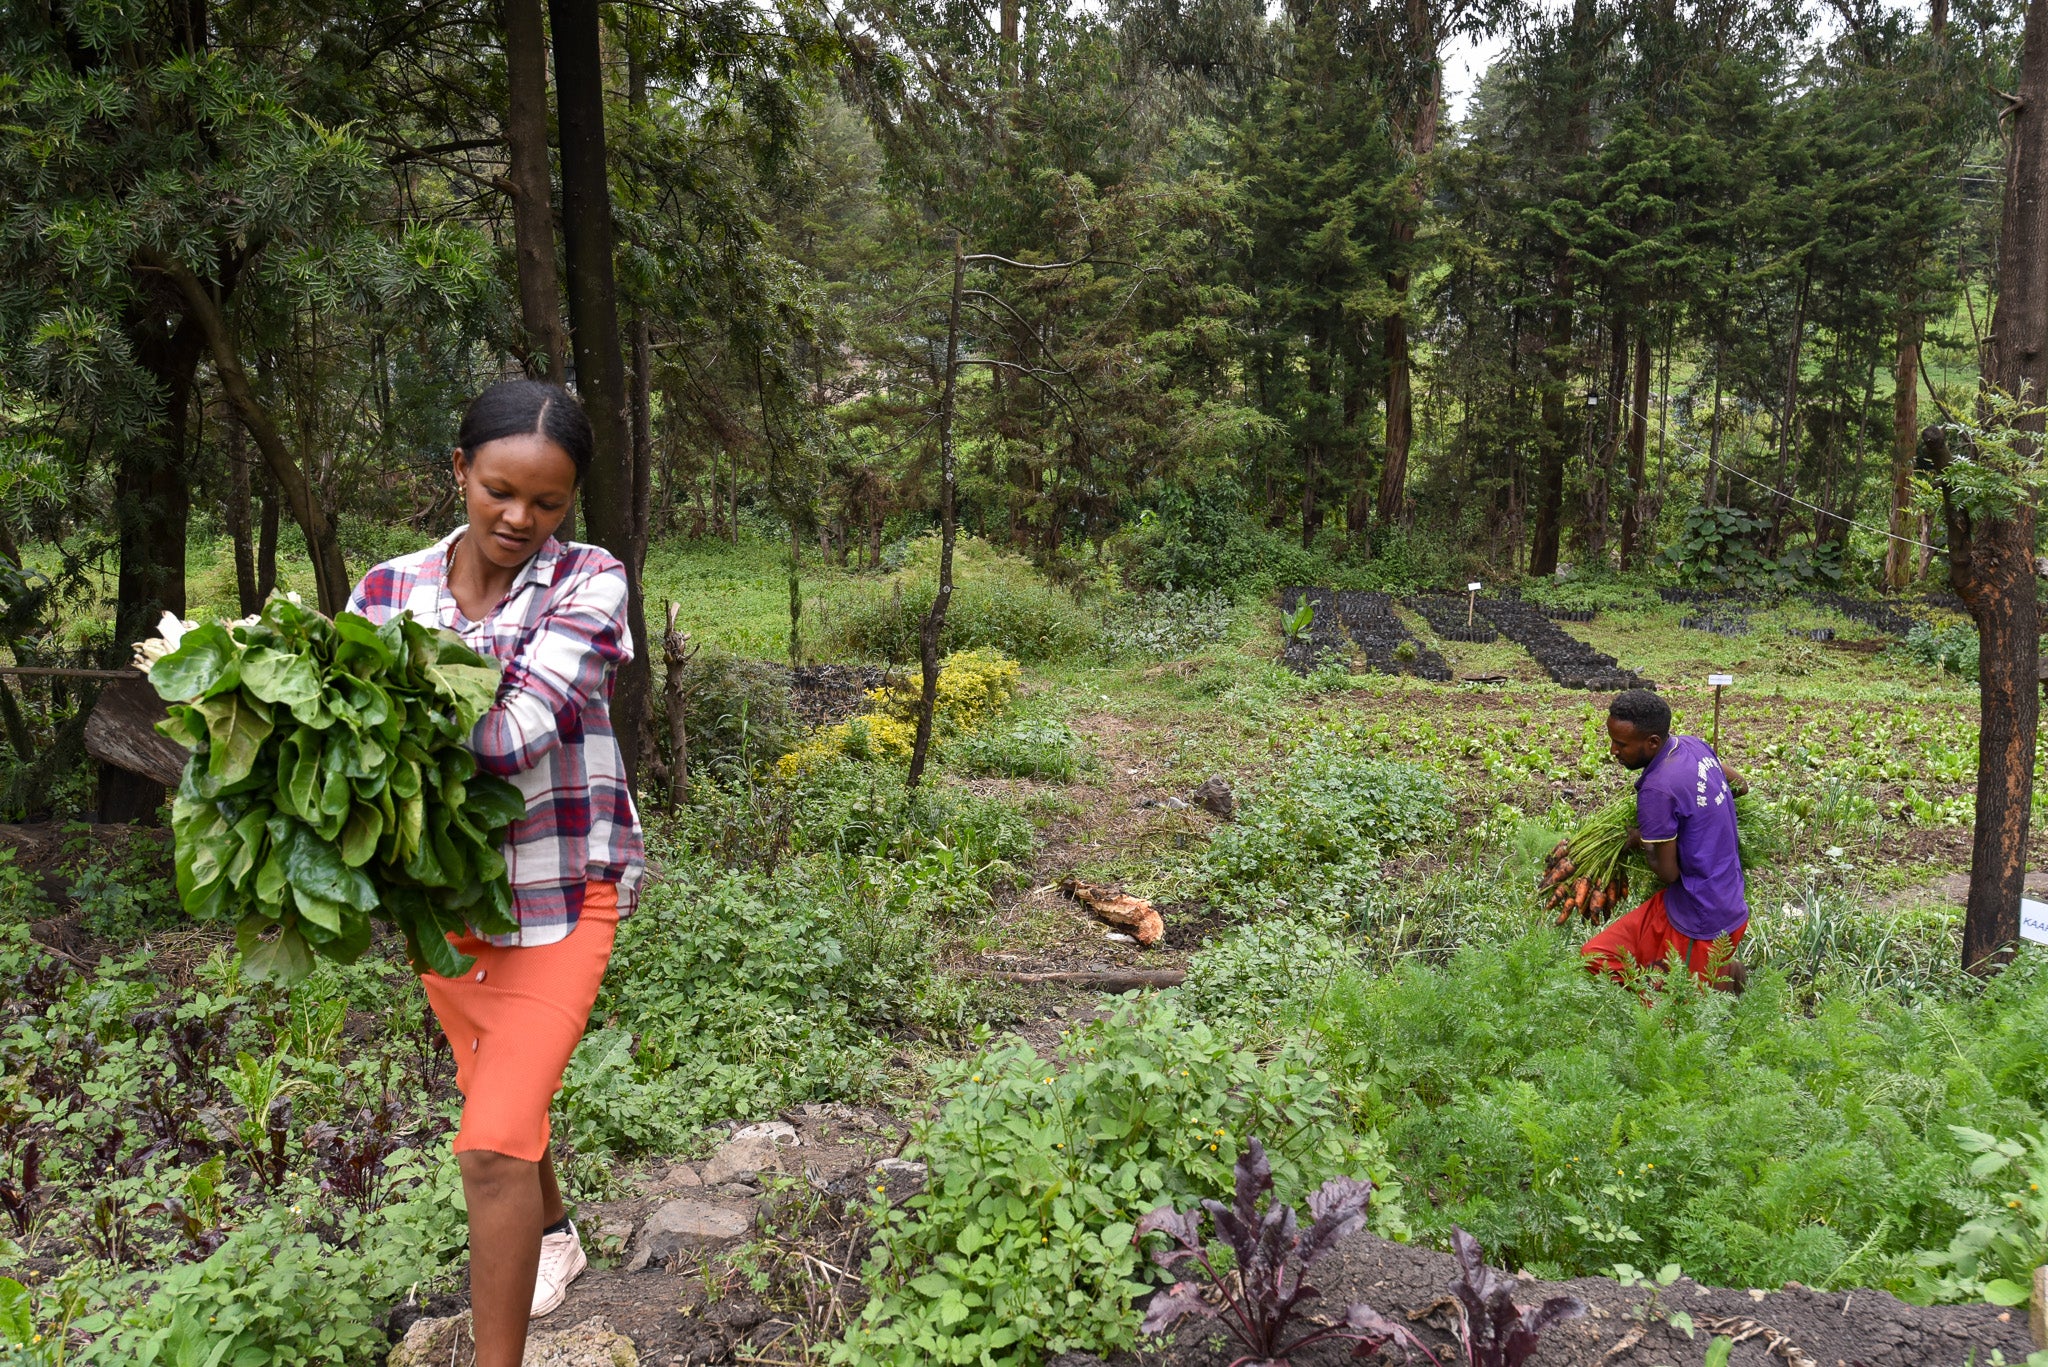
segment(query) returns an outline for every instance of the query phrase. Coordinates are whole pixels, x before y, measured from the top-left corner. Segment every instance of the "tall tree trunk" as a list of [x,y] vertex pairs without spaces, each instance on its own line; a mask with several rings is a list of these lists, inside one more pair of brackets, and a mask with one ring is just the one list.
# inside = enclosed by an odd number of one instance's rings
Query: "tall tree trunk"
[[[1408,459],[1413,433],[1413,407],[1411,387],[1411,361],[1406,316],[1398,307],[1382,319],[1381,333],[1385,372],[1386,433],[1385,450],[1378,493],[1376,516],[1381,526],[1392,526],[1402,517]],[[1410,281],[1404,272],[1389,276],[1389,288],[1397,301],[1405,301]],[[1414,224],[1404,221],[1396,225],[1397,241],[1412,241]]]
[[1534,576],[1552,576],[1558,568],[1563,504],[1565,457],[1571,441],[1568,414],[1568,385],[1572,340],[1574,275],[1569,257],[1560,251],[1553,275],[1552,303],[1549,313],[1545,363],[1547,375],[1542,389],[1538,468],[1533,495],[1534,508],[1529,571]]
[[[651,418],[652,353],[648,325],[641,305],[636,300],[629,315],[627,330],[632,354],[629,405],[632,445],[632,557],[630,561],[636,576],[642,572],[651,533],[652,472],[654,463]],[[642,59],[640,35],[636,29],[627,43],[629,102],[636,115],[644,113],[647,103],[646,66]]]
[[938,650],[953,590],[953,565],[956,525],[956,474],[953,441],[953,422],[957,384],[960,312],[964,286],[964,258],[957,230],[952,237],[953,279],[949,306],[947,339],[938,423],[941,467],[941,545],[938,583],[933,602],[920,627],[921,688],[913,750],[905,786],[915,788],[921,782],[930,750],[940,668]]
[[255,568],[256,598],[259,604],[266,602],[277,585],[277,549],[280,515],[280,502],[277,482],[266,466],[256,471],[260,489]]
[[1703,484],[1702,506],[1711,508],[1716,505],[1718,494],[1718,478],[1720,470],[1722,377],[1721,372],[1722,347],[1717,338],[1715,360],[1714,391],[1708,454],[1708,466]]
[[1796,424],[1805,314],[1811,277],[1810,263],[1800,285],[1794,313],[1778,432],[1778,451],[1773,508],[1769,538],[1770,553],[1774,556],[1782,549],[1786,538],[1785,524],[1790,513],[1790,480],[1793,474],[1791,460]]
[[1635,344],[1634,369],[1627,443],[1628,449],[1627,492],[1621,519],[1619,555],[1623,570],[1633,567],[1638,557],[1642,513],[1647,490],[1647,409],[1649,405],[1652,354],[1648,326],[1644,324],[1639,326]]
[[222,419],[226,431],[229,474],[229,492],[227,502],[227,520],[233,547],[239,611],[245,617],[261,610],[263,597],[259,595],[251,521],[251,481],[245,428],[238,417],[230,410]]
[[626,376],[620,341],[607,162],[598,0],[550,0],[562,169],[563,225],[572,349],[578,387],[595,432],[595,458],[584,482],[583,508],[589,537],[624,562],[628,581],[628,623],[635,654],[619,671],[612,700],[613,719],[629,782],[637,784],[643,736],[650,723],[651,669],[639,562],[635,562],[633,529],[634,483]]
[[502,0],[509,104],[505,121],[518,287],[525,346],[524,363],[530,376],[560,383],[566,379],[568,344],[561,313],[548,133],[547,42],[540,0]]
[[[141,438],[122,444],[114,475],[114,507],[118,560],[113,648],[125,656],[128,645],[151,635],[164,611],[183,616],[186,610],[186,544],[190,502],[187,452],[190,403],[203,344],[201,334],[189,318],[166,327],[161,309],[139,309],[125,327],[135,356],[163,396],[163,407]],[[143,822],[153,818],[165,798],[164,786],[115,766],[100,765],[98,815],[102,822]]]
[[[1981,975],[2008,959],[2018,934],[2018,905],[2024,886],[2039,708],[2037,612],[2033,557],[2035,508],[2023,495],[2009,515],[1972,519],[1945,497],[1952,582],[1977,622],[1980,636],[1980,737],[1971,877],[1964,930],[1963,965]],[[2017,96],[2007,112],[2008,160],[1995,309],[1984,370],[1990,384],[2033,407],[2048,393],[2048,0],[2028,0]],[[2043,418],[2038,411],[2019,420],[2021,457],[2038,452]]]
[[1585,537],[1588,563],[1598,566],[1605,564],[1612,483],[1622,441],[1623,391],[1628,381],[1627,325],[1618,312],[1610,323],[1608,374],[1605,389],[1602,443],[1588,478]]
[[[1542,399],[1543,432],[1534,497],[1536,506],[1531,534],[1530,574],[1553,575],[1558,565],[1563,513],[1564,465],[1573,435],[1567,392],[1570,371],[1574,313],[1575,272],[1568,246],[1561,242],[1556,246],[1546,353],[1548,376]],[[1567,115],[1561,170],[1569,172],[1591,147],[1591,97],[1596,55],[1595,0],[1574,0],[1569,42],[1570,106]]]
[[1914,547],[1911,542],[1913,471],[1919,435],[1918,413],[1919,361],[1922,319],[1909,298],[1901,297],[1893,396],[1893,438],[1889,532],[1883,574],[1886,586],[1897,591],[1911,583]]
[[262,454],[304,534],[313,564],[317,602],[322,612],[332,615],[342,610],[352,586],[335,528],[306,475],[293,457],[250,384],[229,331],[226,317],[210,286],[179,261],[146,248],[137,254],[144,265],[165,275],[180,291],[187,317],[203,337],[221,387]]
[[[1385,368],[1386,438],[1376,516],[1382,526],[1390,526],[1403,518],[1407,469],[1414,428],[1411,357],[1406,315],[1411,279],[1405,265],[1388,275],[1388,287],[1395,305],[1382,320],[1383,361]],[[1408,151],[1417,164],[1432,153],[1438,133],[1441,108],[1441,66],[1431,38],[1432,50],[1426,54],[1430,85],[1420,102]],[[1423,172],[1417,168],[1405,193],[1408,201],[1392,226],[1397,259],[1413,244],[1417,216],[1421,212],[1424,193]],[[1411,3],[1411,29],[1420,33],[1423,5]]]

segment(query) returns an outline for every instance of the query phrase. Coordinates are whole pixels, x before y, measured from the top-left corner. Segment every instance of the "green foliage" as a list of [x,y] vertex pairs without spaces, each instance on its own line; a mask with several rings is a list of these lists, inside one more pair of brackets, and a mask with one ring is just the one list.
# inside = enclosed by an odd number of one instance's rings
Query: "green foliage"
[[1415,765],[1365,757],[1355,742],[1340,736],[1316,736],[1302,745],[1273,778],[1245,798],[1236,822],[1217,831],[1205,855],[1204,874],[1220,898],[1236,908],[1256,909],[1285,897],[1295,905],[1341,906],[1347,895],[1378,879],[1377,861],[1447,832],[1451,821],[1449,793],[1440,775]]
[[[843,1363],[1028,1363],[1068,1349],[1104,1351],[1133,1344],[1138,1319],[1131,1300],[1150,1289],[1149,1272],[1131,1238],[1137,1221],[1158,1205],[1225,1193],[1238,1153],[1251,1135],[1277,1136],[1271,1156],[1277,1179],[1297,1190],[1340,1172],[1377,1179],[1386,1176],[1371,1140],[1355,1141],[1340,1128],[1327,1082],[1291,1047],[1265,1062],[1155,999],[1121,1005],[1112,1016],[1068,1033],[1050,1062],[1019,1040],[941,1070],[939,1115],[919,1127],[907,1154],[928,1164],[927,1189],[881,1217],[880,1240],[865,1274],[873,1296],[832,1360]],[[1399,1188],[1383,1186],[1374,1221],[1384,1231],[1400,1231]]]
[[1897,650],[1917,662],[1975,681],[1979,675],[1980,638],[1975,622],[1962,620],[1939,626],[1926,622],[1916,623]]
[[1063,783],[1073,781],[1079,770],[1082,752],[1077,738],[1063,722],[1050,719],[1035,719],[994,726],[964,737],[948,749],[948,759],[969,775],[1030,778]]
[[518,790],[503,779],[481,774],[467,744],[472,727],[496,697],[499,669],[446,632],[434,632],[403,614],[380,627],[350,612],[330,620],[278,596],[255,623],[193,627],[151,667],[150,682],[172,705],[162,731],[194,752],[173,805],[178,893],[186,910],[201,920],[236,919],[238,941],[251,975],[292,982],[309,972],[313,954],[350,963],[369,946],[371,918],[390,921],[402,932],[414,962],[454,977],[470,962],[451,948],[444,933],[472,927],[487,934],[515,930],[500,838],[525,807]]
[[1962,1151],[1974,1156],[1967,1173],[1972,1189],[1957,1196],[1977,1213],[1957,1233],[1946,1249],[1922,1254],[1914,1261],[1934,1278],[1924,1289],[1937,1301],[1987,1300],[2006,1307],[2026,1304],[2030,1297],[2034,1270],[2048,1259],[2048,1125],[2015,1141],[1962,1126],[1949,1127]]
[[[1070,598],[1051,586],[1023,560],[995,550],[973,538],[962,535],[956,553],[956,582],[939,648],[942,654],[985,647],[1026,663],[1071,659],[1090,650],[1098,638],[1099,624]],[[913,545],[902,570],[861,589],[821,627],[818,648],[824,654],[896,662],[917,660],[920,626],[936,595],[937,537],[926,536]]]
[[361,1224],[350,1244],[331,1243],[306,1228],[293,1210],[263,1209],[205,1260],[124,1279],[102,1290],[116,1308],[132,1293],[144,1297],[135,1306],[89,1314],[73,1327],[94,1336],[81,1360],[92,1364],[176,1367],[291,1367],[373,1363],[384,1355],[387,1340],[376,1322],[380,1308],[436,1273],[463,1241],[459,1185],[451,1158],[437,1166],[437,1178],[384,1219]]
[[1947,1124],[2006,1133],[2036,1124],[2048,1097],[2033,1070],[2043,1048],[2029,1033],[2048,1017],[2048,979],[2031,964],[1954,1003],[1854,990],[1849,983],[1802,1010],[1772,960],[1754,964],[1746,996],[1667,991],[1649,1005],[1584,973],[1575,944],[1543,930],[1517,941],[1460,949],[1438,965],[1409,961],[1378,975],[1346,970],[1331,987],[1312,1026],[1355,1125],[1382,1133],[1404,1182],[1436,1196],[1416,1220],[1421,1233],[1441,1238],[1459,1224],[1496,1245],[1504,1263],[1558,1276],[1677,1260],[1703,1282],[1725,1285],[1880,1285],[1911,1298],[1939,1294],[1913,1253],[1942,1245],[1990,1203],[1966,1193],[1967,1157],[1948,1138]]
[[1662,553],[1661,560],[1676,570],[1682,582],[1732,589],[1753,590],[1787,590],[1803,587],[1838,587],[1843,578],[1840,548],[1835,542],[1824,543],[1817,548],[1791,547],[1772,560],[1763,549],[1771,530],[1768,522],[1734,506],[1695,506],[1687,512],[1684,523]]
[[1110,603],[1103,611],[1103,647],[1112,658],[1139,656],[1165,659],[1185,657],[1204,646],[1222,639],[1230,629],[1235,606],[1229,594],[1219,589],[1162,589],[1126,597]]

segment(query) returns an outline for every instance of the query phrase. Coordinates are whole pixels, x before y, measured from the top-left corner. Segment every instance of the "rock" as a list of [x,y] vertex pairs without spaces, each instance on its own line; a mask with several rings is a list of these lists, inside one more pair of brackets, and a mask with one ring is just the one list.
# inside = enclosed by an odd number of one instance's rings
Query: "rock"
[[[594,1316],[566,1329],[530,1329],[521,1367],[638,1367],[639,1357],[631,1339],[613,1329],[602,1316]],[[387,1367],[473,1367],[475,1355],[470,1313],[465,1311],[456,1316],[417,1320],[387,1358]]]
[[571,1327],[554,1331],[530,1331],[521,1367],[638,1367],[639,1359],[632,1339],[616,1331],[602,1316],[593,1316]]
[[715,1151],[703,1167],[701,1177],[704,1185],[710,1186],[750,1179],[760,1172],[792,1171],[796,1167],[793,1158],[785,1157],[785,1150],[796,1148],[800,1142],[793,1126],[779,1122],[744,1127]]
[[670,1262],[683,1252],[707,1252],[725,1249],[743,1241],[751,1233],[753,1221],[747,1212],[686,1197],[666,1202],[648,1216],[637,1235],[626,1271],[639,1272],[651,1262]]
[[880,1188],[883,1196],[892,1206],[925,1189],[928,1173],[926,1165],[921,1162],[891,1157],[878,1161],[871,1170],[875,1187]]
[[1234,820],[1235,810],[1234,793],[1229,784],[1219,776],[1212,776],[1203,782],[1192,794],[1193,803],[1226,821]]
[[746,1140],[767,1139],[779,1143],[796,1144],[800,1142],[795,1126],[785,1122],[775,1121],[754,1124],[743,1127],[732,1135],[733,1140]]
[[455,1316],[439,1318],[425,1318],[415,1321],[387,1358],[387,1367],[473,1367],[474,1353],[470,1314],[465,1311]]
[[701,1187],[703,1182],[696,1166],[685,1161],[675,1161],[670,1164],[665,1174],[648,1189],[650,1194],[657,1194],[668,1191]]

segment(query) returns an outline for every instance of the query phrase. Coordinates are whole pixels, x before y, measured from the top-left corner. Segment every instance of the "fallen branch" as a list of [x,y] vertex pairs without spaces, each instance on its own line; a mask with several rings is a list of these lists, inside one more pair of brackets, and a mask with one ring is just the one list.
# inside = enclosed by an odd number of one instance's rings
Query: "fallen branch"
[[1185,971],[1170,969],[1124,969],[1045,971],[962,969],[954,970],[963,976],[982,977],[1016,983],[1053,983],[1104,991],[1121,991],[1178,986],[1185,981]]

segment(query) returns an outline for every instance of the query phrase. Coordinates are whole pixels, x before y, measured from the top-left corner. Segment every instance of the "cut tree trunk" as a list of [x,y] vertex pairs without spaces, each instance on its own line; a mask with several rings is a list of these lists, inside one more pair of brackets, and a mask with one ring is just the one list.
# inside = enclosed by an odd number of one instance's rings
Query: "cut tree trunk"
[[637,784],[641,744],[650,722],[651,677],[640,565],[634,562],[634,484],[625,364],[621,349],[605,133],[603,76],[597,0],[550,0],[562,169],[563,227],[573,357],[579,390],[595,434],[595,457],[584,483],[583,509],[589,538],[624,562],[628,583],[628,626],[635,653],[618,671],[612,702],[612,716],[629,783]]
[[502,0],[508,99],[506,129],[517,277],[528,375],[562,383],[567,375],[568,340],[562,321],[548,133],[547,42],[540,0]]
[[690,643],[688,634],[677,630],[679,605],[670,601],[666,606],[666,625],[662,642],[666,669],[664,690],[671,751],[671,761],[668,777],[668,794],[671,804],[679,808],[687,804],[689,780],[687,713],[690,699],[687,688],[687,668],[700,647]]

